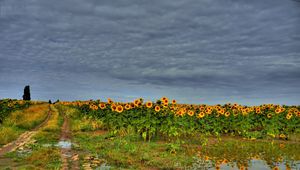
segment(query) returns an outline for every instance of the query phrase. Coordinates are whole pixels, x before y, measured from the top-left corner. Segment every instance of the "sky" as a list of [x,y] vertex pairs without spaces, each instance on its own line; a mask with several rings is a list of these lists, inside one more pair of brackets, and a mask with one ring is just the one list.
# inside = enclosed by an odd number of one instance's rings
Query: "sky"
[[24,86],[30,84],[32,100],[79,100],[96,99],[105,100],[109,97],[117,101],[129,101],[141,97],[147,100],[156,100],[164,95],[181,103],[200,103],[211,104],[235,102],[247,105],[256,105],[264,103],[270,103],[294,105],[300,105],[300,1],[296,0],[183,0],[69,0],[0,0],[0,98],[22,98]]

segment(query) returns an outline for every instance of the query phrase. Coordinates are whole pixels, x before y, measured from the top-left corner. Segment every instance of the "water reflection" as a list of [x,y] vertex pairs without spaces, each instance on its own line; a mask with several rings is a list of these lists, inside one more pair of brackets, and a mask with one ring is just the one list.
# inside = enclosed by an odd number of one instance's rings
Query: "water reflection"
[[60,142],[56,145],[59,147],[65,149],[71,149],[72,143],[69,141],[58,141]]
[[196,161],[191,169],[198,169],[206,169],[210,170],[214,169],[237,170],[235,169],[263,170],[278,169],[282,170],[286,169],[287,170],[291,169],[300,170],[300,147],[299,143],[295,142],[294,143],[290,142],[281,143],[277,141],[268,141],[260,142],[256,141],[238,140],[232,140],[230,141],[223,141],[203,147],[200,151]]

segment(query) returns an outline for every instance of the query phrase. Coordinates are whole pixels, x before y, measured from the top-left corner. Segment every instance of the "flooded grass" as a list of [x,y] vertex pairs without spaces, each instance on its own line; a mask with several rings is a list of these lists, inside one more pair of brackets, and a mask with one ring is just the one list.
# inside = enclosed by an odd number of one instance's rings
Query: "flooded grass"
[[[88,154],[91,154],[102,160],[113,169],[121,167],[127,169],[147,169],[151,168],[162,169],[206,169],[210,170],[215,169],[274,169],[299,169],[300,152],[299,154],[300,147],[299,143],[294,142],[268,141],[263,141],[255,140],[255,141],[240,139],[225,137],[220,140],[212,139],[204,146],[199,144],[195,144],[195,141],[186,139],[179,142],[173,142],[158,140],[149,142],[145,142],[137,137],[133,136],[110,136],[108,132],[103,135],[97,135],[93,132],[81,132],[75,134],[75,141],[78,145],[77,149],[81,154],[81,158]],[[84,164],[84,158],[81,163]]]

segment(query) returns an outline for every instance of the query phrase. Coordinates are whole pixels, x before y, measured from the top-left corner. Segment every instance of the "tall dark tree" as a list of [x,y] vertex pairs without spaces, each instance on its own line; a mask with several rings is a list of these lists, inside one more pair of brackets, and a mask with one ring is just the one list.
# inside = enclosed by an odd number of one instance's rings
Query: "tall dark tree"
[[30,86],[28,85],[29,86],[25,86],[24,91],[23,100],[31,100],[30,93]]

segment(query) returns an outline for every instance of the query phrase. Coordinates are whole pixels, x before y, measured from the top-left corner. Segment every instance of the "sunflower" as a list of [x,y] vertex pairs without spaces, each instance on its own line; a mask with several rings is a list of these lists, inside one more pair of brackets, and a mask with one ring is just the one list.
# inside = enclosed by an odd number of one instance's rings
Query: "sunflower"
[[160,111],[160,107],[159,106],[155,106],[155,111],[158,112]]
[[135,101],[134,99],[134,104],[137,108],[141,103],[140,99],[136,99]]
[[181,116],[182,115],[182,111],[180,110],[178,110],[175,115],[177,116]]
[[280,169],[276,166],[271,169],[273,170],[278,170]]
[[204,112],[200,112],[197,116],[197,118],[202,118],[206,115],[205,114]]
[[278,114],[282,111],[280,110],[282,109],[278,108],[276,110],[275,108],[275,113]]
[[188,114],[189,116],[193,116],[194,115],[194,111],[190,110],[189,109]]
[[225,113],[225,109],[220,109],[219,113],[222,115]]
[[170,110],[173,110],[171,111],[175,110],[175,107],[174,106],[170,106]]
[[90,107],[90,109],[94,110],[98,110],[98,106],[96,105],[92,104],[88,107]]
[[261,112],[261,111],[260,107],[259,107],[255,109],[257,114],[260,114]]
[[212,112],[213,111],[207,108],[205,111],[206,114],[211,114]]
[[166,100],[162,100],[162,102],[164,105],[169,103],[168,99],[164,99]]
[[182,117],[185,115],[186,111],[183,110],[185,109],[181,109],[175,114]]
[[234,109],[231,111],[233,112],[233,116],[236,116],[234,117],[238,116],[238,110]]
[[177,102],[174,98],[172,101],[172,104],[176,104]]
[[116,108],[116,112],[121,113],[123,112],[123,106],[122,105],[118,105]]
[[148,108],[152,108],[153,104],[151,101],[147,101],[149,102],[146,102],[146,107]]
[[286,120],[287,118],[288,120],[292,118],[292,113],[288,113],[286,116]]
[[268,113],[267,115],[267,119],[268,117],[269,119],[272,118],[272,114],[270,113]]
[[167,97],[163,97],[162,96],[161,101],[168,100],[168,98]]
[[230,112],[227,111],[224,115],[226,116],[224,117],[229,117],[230,116]]
[[127,110],[130,110],[131,109],[131,105],[127,103],[125,106],[126,111]]
[[113,102],[114,101],[110,98],[108,98],[107,101],[108,104],[112,104]]
[[100,109],[105,109],[106,107],[107,106],[103,103],[100,103],[99,105]]
[[114,111],[115,111],[117,106],[113,103],[111,106],[111,110]]

